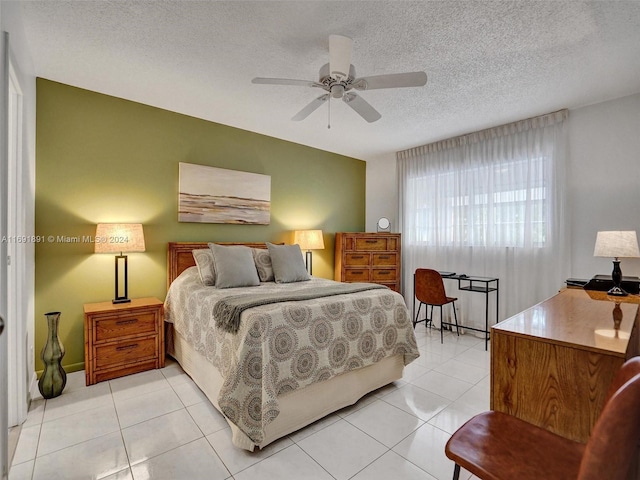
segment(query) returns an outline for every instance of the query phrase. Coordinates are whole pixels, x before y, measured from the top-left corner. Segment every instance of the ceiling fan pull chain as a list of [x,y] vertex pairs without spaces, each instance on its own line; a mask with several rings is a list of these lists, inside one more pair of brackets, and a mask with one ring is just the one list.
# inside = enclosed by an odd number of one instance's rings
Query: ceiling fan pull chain
[[330,120],[331,102],[331,95],[329,95],[328,98],[327,103],[328,101],[328,124],[327,128],[330,129]]

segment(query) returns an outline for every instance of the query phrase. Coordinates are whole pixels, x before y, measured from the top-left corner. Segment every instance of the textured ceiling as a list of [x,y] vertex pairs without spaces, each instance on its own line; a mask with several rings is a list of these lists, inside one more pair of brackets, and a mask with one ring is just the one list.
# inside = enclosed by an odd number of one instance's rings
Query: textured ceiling
[[[479,129],[564,108],[572,108],[640,92],[640,1],[605,1],[421,1],[293,1],[56,1],[21,1],[24,31],[37,76],[366,160],[388,157],[393,152]],[[320,93],[312,88],[255,85],[250,82],[254,76],[318,80],[318,69],[328,61],[328,36],[334,32],[354,38],[352,61],[359,77],[424,69],[429,78],[426,87],[365,91],[360,94],[382,114],[382,119],[369,125],[341,102],[331,101],[331,129],[327,129],[328,107],[323,106],[301,123],[289,119]]]

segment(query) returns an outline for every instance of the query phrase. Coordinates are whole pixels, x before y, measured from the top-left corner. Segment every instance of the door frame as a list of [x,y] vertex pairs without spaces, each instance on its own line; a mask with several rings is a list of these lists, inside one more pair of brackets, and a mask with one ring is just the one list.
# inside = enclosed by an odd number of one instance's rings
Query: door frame
[[[7,122],[8,118],[9,36],[8,32],[2,32],[0,39],[0,60],[1,64],[0,73],[0,235],[6,235],[7,231],[8,167],[8,156],[7,139],[8,133]],[[0,337],[0,478],[5,479],[8,475],[8,416],[7,365],[8,335],[3,333]],[[0,241],[0,313],[5,319],[5,330],[10,320],[6,319],[7,298],[7,243]]]
[[12,319],[7,328],[8,358],[7,362],[8,422],[9,428],[21,424],[26,420],[28,406],[28,382],[26,350],[26,301],[24,297],[26,290],[26,247],[28,239],[26,235],[27,230],[26,226],[23,197],[24,192],[23,167],[23,93],[9,54],[7,116],[8,177],[7,198],[7,235],[17,241],[7,242],[7,255],[10,260],[7,267],[7,318]]

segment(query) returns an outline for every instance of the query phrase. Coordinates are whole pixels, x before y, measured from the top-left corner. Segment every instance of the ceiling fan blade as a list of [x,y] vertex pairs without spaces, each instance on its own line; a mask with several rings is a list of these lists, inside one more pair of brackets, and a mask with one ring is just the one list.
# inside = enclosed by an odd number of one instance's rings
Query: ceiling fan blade
[[340,35],[330,35],[329,40],[330,74],[336,78],[343,79],[348,77],[351,63],[352,39],[348,37]]
[[427,76],[425,72],[421,71],[417,72],[412,72],[363,77],[355,80],[352,84],[353,88],[360,90],[367,90],[388,88],[417,87],[424,86],[427,82]]
[[313,81],[291,79],[273,78],[269,78],[257,77],[252,79],[252,84],[277,85],[298,86],[319,87],[323,88],[323,85]]
[[306,118],[314,111],[322,105],[328,100],[329,96],[328,94],[324,94],[312,101],[293,117],[292,118],[293,121],[300,121]]
[[346,93],[342,98],[344,102],[348,105],[369,123],[374,122],[381,118],[381,114],[376,110],[367,102],[361,97],[353,93]]

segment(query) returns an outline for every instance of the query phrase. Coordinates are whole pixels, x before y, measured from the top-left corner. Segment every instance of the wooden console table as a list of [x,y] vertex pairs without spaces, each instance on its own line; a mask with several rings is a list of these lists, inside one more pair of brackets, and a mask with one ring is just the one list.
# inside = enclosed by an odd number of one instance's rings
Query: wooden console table
[[[587,291],[580,289],[566,289],[553,297],[492,327],[491,338],[491,409],[507,413],[570,439],[586,442],[604,404],[606,393],[615,374],[625,360],[640,353],[639,340],[640,296],[610,297],[604,292]],[[614,318],[619,324],[619,328],[614,328]]]

